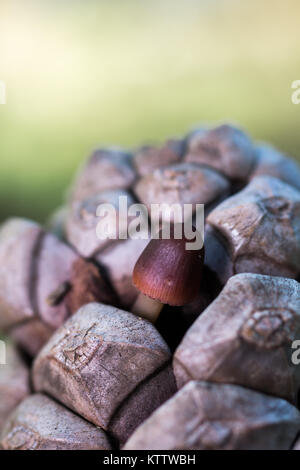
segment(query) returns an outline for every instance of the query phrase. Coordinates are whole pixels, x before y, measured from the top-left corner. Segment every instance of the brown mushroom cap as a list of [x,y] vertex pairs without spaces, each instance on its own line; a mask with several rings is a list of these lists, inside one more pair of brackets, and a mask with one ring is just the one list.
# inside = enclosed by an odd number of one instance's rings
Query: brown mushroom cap
[[147,296],[153,299],[158,300],[162,303],[174,306],[180,306],[191,302],[196,296],[199,291],[204,260],[204,247],[198,250],[186,250],[186,243],[192,241],[187,239],[183,236],[181,239],[174,239],[174,229],[171,228],[171,235],[170,239],[161,239],[161,231],[160,238],[151,240],[137,261],[133,273],[133,282],[137,289]]

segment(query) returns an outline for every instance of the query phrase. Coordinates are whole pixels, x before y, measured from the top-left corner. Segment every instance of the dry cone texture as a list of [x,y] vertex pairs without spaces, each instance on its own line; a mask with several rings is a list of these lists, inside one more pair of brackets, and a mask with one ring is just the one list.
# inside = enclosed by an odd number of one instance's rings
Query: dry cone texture
[[[0,329],[15,342],[7,346],[7,364],[0,367],[0,447],[4,449],[129,449],[193,449],[299,449],[300,423],[299,404],[300,366],[292,361],[293,345],[300,337],[300,169],[294,161],[269,145],[254,143],[244,131],[227,124],[212,129],[198,128],[182,138],[172,138],[157,146],[142,146],[130,152],[116,147],[96,149],[80,169],[66,201],[48,220],[47,229],[31,221],[11,218],[0,229]],[[166,257],[149,255],[147,248],[150,239],[147,214],[140,214],[144,239],[134,240],[127,237],[128,226],[133,220],[131,215],[125,221],[119,211],[119,197],[126,197],[128,206],[141,201],[150,210],[153,203],[191,204],[194,220],[196,204],[205,204],[205,248],[197,262],[187,251],[184,257],[171,243]],[[148,273],[155,282],[155,296],[163,285],[170,285],[170,295],[161,299],[165,305],[155,326],[130,312]],[[106,203],[112,204],[119,218],[120,237],[116,239],[99,237],[97,207]],[[136,263],[145,249],[152,270],[139,269],[139,279],[133,274]],[[108,218],[108,231],[111,235],[116,229],[113,218]],[[166,221],[167,212],[163,211],[155,217],[157,223]],[[177,280],[179,270],[184,268],[186,275]],[[158,241],[158,254],[162,246]]]

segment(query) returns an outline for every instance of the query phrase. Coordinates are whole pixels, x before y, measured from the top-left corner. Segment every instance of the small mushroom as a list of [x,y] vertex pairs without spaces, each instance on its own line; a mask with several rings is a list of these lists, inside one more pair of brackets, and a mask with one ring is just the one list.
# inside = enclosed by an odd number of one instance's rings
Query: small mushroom
[[[204,260],[204,250],[203,243],[200,248],[194,249],[190,249],[185,245],[192,240],[187,239],[181,229],[182,237],[177,239],[175,225],[171,225],[170,230],[170,236],[168,239],[162,238],[163,228],[159,233],[158,237],[151,240],[139,258],[134,268],[133,275],[133,282],[140,293],[132,309],[132,312],[144,317],[153,323],[155,323],[164,304],[168,304],[174,306],[181,306],[191,302],[198,294],[201,278]],[[195,238],[201,234],[195,232]]]

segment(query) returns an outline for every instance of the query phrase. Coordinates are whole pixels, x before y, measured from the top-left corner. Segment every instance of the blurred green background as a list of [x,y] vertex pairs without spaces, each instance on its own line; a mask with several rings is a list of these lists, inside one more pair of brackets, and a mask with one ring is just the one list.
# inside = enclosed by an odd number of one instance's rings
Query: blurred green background
[[113,0],[109,1],[75,0],[0,0],[0,78],[7,84],[7,105],[0,105],[0,219],[10,215],[22,215],[43,221],[61,201],[79,163],[95,146],[110,144],[134,146],[144,142],[184,133],[197,123],[230,120],[247,129],[254,138],[268,140],[290,154],[300,158],[300,107],[291,103],[291,82],[300,78],[300,0],[269,1],[249,0],[171,0]]

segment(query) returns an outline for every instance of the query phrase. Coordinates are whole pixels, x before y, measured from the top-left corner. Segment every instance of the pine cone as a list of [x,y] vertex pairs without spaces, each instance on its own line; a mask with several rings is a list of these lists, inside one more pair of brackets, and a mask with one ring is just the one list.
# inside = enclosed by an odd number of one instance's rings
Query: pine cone
[[[300,415],[298,408],[300,373],[291,359],[292,345],[300,333],[300,170],[294,161],[266,144],[254,144],[244,132],[228,124],[212,129],[197,129],[183,138],[169,140],[159,146],[148,145],[131,152],[115,148],[96,150],[81,169],[65,204],[48,222],[49,233],[36,223],[21,219],[10,219],[0,229],[0,328],[10,334],[25,351],[35,358],[32,369],[33,391],[28,384],[30,359],[25,363],[10,352],[4,382],[0,381],[0,395],[6,405],[0,408],[0,446],[4,449],[109,449],[122,447],[127,450],[142,449],[286,449],[299,447]],[[99,239],[96,230],[99,219],[95,210],[100,203],[110,202],[117,209],[120,196],[126,196],[129,204],[142,202],[149,208],[152,203],[205,204],[205,265],[198,295],[191,304],[180,307],[165,307],[155,326],[129,312],[139,292],[132,284],[133,267],[150,240],[114,239]],[[109,229],[114,229],[112,220]]]

